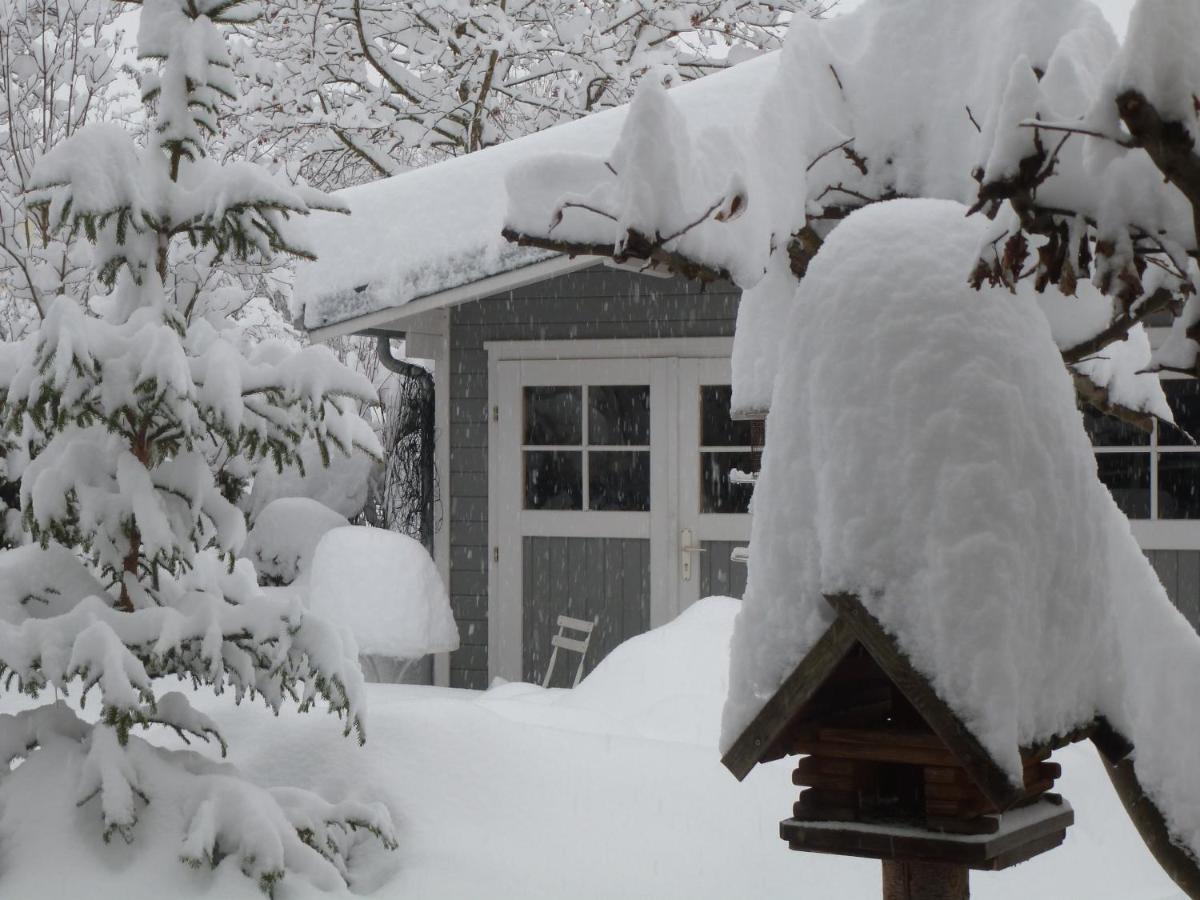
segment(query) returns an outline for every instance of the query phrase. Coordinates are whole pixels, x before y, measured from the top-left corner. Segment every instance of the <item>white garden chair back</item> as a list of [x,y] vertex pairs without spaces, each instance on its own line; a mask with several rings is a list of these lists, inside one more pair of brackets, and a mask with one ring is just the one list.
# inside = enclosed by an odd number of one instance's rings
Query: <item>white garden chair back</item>
[[[551,637],[552,652],[542,686],[549,687],[559,651],[559,649],[580,653],[579,663],[572,684],[572,688],[576,687],[582,678],[586,656],[593,630],[598,623],[598,615],[591,621],[583,620],[560,614],[557,619],[558,633]],[[582,638],[567,637],[566,631],[582,633]]]

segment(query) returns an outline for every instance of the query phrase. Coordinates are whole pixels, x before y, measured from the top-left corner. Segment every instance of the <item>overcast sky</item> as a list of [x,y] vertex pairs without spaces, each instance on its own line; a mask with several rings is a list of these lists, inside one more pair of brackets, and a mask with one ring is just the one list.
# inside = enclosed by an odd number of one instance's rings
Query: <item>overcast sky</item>
[[[1134,4],[1135,0],[1092,0],[1102,10],[1112,25],[1118,37],[1123,37],[1125,32],[1130,9]],[[864,0],[840,0],[838,7],[841,11],[848,11],[860,5]],[[1044,0],[1044,2],[1057,2],[1057,0]]]

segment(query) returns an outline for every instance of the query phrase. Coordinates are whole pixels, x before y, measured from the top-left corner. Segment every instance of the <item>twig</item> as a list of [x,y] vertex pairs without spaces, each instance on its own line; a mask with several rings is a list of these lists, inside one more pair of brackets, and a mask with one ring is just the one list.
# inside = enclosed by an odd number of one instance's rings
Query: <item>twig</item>
[[824,198],[827,193],[834,191],[843,193],[861,200],[865,203],[870,204],[880,202],[882,198],[873,198],[860,192],[845,187],[840,183],[826,187],[816,199],[818,203]]
[[838,150],[847,147],[855,139],[851,137],[840,143],[825,150],[820,153],[810,162],[806,168],[806,172],[812,170],[822,159]]
[[548,231],[553,231],[556,226],[561,222],[563,211],[570,208],[578,208],[595,214],[617,223],[618,218],[610,213],[585,203],[572,201],[566,201],[559,208],[557,219],[549,228]]
[[832,64],[830,64],[829,68],[837,84],[840,91],[844,92],[844,87],[842,82],[836,70]]
[[976,129],[978,133],[982,133],[982,129],[981,127],[974,117],[969,105],[966,105],[965,108],[969,119],[971,123]]
[[1082,135],[1111,141],[1127,149],[1132,149],[1137,146],[1133,143],[1095,130],[1072,126],[1047,123],[1040,120],[1029,120],[1019,123],[1019,127],[1040,129],[1055,132],[1064,133],[1068,135]]
[[1068,139],[1071,135],[1065,133],[1050,155],[1045,166],[1036,177],[1039,184],[1051,176],[1059,154]]
[[723,204],[725,198],[722,197],[712,204],[700,217],[668,236],[664,237],[659,237],[657,242],[653,249],[656,249],[680,237],[701,224],[714,214]]

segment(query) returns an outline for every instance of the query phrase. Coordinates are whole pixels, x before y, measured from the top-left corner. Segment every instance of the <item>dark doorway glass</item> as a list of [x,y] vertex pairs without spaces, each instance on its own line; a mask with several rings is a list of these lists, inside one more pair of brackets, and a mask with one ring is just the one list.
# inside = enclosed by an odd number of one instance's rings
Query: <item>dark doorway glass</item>
[[1128,518],[1143,519],[1150,517],[1150,453],[1097,453],[1098,474],[1100,479],[1108,488],[1114,499]]
[[582,451],[525,451],[524,456],[525,472],[524,508],[531,510],[580,510],[583,506],[582,473]]
[[591,451],[588,458],[589,509],[603,511],[648,511],[650,507],[650,451]]
[[582,388],[578,386],[537,386],[524,388],[524,418],[523,443],[527,445],[544,446],[551,445],[580,445],[582,441]]
[[1158,519],[1200,519],[1200,453],[1161,453],[1158,458]]
[[735,483],[730,480],[730,471],[736,469],[746,473],[756,473],[760,468],[761,454],[757,452],[702,452],[701,457],[700,513],[748,513],[754,485],[749,483]]
[[701,423],[701,446],[708,447],[739,446],[743,447],[754,446],[754,424],[747,421],[735,421],[730,417],[731,401],[731,387],[727,385],[706,385],[700,387]]
[[647,447],[650,443],[650,391],[648,385],[634,386],[592,386],[588,388],[589,409],[588,416],[588,443],[592,445],[625,446],[638,445]]

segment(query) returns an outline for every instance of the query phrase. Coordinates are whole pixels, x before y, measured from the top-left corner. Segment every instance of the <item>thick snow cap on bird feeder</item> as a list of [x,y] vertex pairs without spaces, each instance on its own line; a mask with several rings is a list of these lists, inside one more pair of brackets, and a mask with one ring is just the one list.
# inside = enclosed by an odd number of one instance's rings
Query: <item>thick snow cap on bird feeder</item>
[[1200,711],[1185,698],[1200,676],[1200,640],[1169,600],[1103,484],[1076,405],[1074,390],[1043,308],[1029,290],[970,289],[966,279],[988,224],[955,202],[903,199],[856,211],[830,235],[797,291],[783,339],[787,347],[774,388],[755,500],[749,581],[734,635],[723,741],[726,765],[740,778],[762,760],[805,753],[794,780],[807,789],[781,829],[793,847],[880,858],[940,859],[975,868],[1001,868],[1057,845],[1071,819],[1070,808],[1047,792],[1058,772],[1046,758],[1054,747],[1089,736],[1114,764],[1136,746],[1136,779],[1162,815],[1176,846],[1200,851],[1200,776],[1178,750],[1200,733]]

